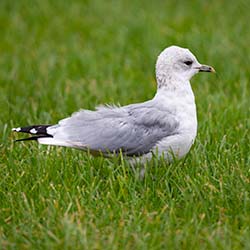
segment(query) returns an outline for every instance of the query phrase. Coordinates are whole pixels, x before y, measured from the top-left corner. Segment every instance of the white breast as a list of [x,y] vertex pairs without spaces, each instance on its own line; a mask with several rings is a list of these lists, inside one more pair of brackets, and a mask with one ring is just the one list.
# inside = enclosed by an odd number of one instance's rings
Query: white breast
[[173,91],[163,90],[158,92],[155,98],[158,98],[161,104],[164,105],[173,111],[179,124],[178,133],[174,135],[165,138],[158,142],[154,149],[158,154],[162,154],[170,160],[174,157],[179,159],[186,155],[189,151],[195,139],[197,132],[197,121],[195,100],[190,84],[188,84],[185,89],[178,91]]

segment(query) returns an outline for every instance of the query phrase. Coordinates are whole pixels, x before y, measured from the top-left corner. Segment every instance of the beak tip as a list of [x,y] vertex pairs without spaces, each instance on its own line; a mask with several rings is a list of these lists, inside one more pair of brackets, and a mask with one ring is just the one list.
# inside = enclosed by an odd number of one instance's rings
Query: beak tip
[[211,73],[216,73],[216,71],[212,66],[211,69]]

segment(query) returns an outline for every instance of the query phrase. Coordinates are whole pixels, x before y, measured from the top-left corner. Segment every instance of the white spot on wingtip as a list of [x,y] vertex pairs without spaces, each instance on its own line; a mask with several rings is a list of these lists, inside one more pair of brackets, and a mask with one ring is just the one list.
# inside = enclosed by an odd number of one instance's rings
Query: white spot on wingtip
[[17,128],[12,128],[12,131],[19,132],[21,131],[21,128],[19,127]]
[[34,128],[33,127],[30,131],[30,133],[35,134],[37,133],[37,130]]

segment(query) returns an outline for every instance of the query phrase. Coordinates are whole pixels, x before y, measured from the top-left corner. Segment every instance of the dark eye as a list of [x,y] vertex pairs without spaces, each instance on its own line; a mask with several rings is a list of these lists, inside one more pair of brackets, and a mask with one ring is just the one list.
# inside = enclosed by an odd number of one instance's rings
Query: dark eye
[[185,61],[183,62],[187,65],[192,65],[193,62],[191,61]]

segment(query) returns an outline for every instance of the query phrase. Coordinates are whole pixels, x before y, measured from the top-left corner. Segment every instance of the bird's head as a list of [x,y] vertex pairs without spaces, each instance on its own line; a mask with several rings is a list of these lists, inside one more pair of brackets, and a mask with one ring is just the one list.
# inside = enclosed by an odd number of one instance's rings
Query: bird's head
[[156,75],[159,88],[163,85],[167,86],[167,85],[177,81],[189,81],[196,73],[201,72],[215,72],[212,66],[204,65],[200,64],[194,55],[187,49],[176,46],[171,46],[162,51],[158,57],[156,65]]

